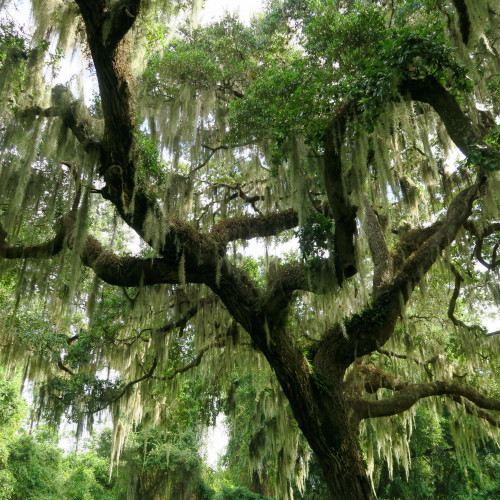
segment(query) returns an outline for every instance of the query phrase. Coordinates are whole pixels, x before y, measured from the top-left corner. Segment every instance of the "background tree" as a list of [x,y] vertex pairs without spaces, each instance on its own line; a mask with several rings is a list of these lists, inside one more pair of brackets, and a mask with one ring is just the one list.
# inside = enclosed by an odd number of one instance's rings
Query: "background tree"
[[[470,319],[482,318],[498,298],[498,245],[499,87],[499,11],[494,1],[271,1],[265,14],[248,27],[229,17],[204,29],[188,24],[173,37],[167,21],[187,8],[189,3],[139,0],[33,1],[34,31],[24,35],[11,26],[3,28],[1,49],[2,143],[0,252],[6,281],[15,287],[14,300],[8,301],[1,333],[5,362],[12,367],[31,353],[24,370],[27,377],[45,382],[39,393],[40,405],[58,417],[66,408],[80,423],[109,408],[114,418],[114,459],[131,424],[145,418],[154,426],[167,419],[179,393],[179,380],[197,368],[200,379],[214,397],[224,392],[236,359],[248,369],[261,370],[271,393],[264,413],[278,417],[271,443],[279,443],[275,496],[287,494],[287,478],[306,464],[286,412],[281,393],[321,467],[331,498],[372,498],[373,435],[392,469],[393,457],[408,471],[411,456],[408,446],[416,405],[421,402],[434,411],[448,405],[457,450],[470,458],[484,433],[498,439],[498,334],[467,320],[467,301],[474,306]],[[100,91],[91,106],[85,99],[83,78],[68,86],[51,84],[49,77],[60,53],[53,50],[81,51]],[[268,258],[260,268],[241,255],[238,245],[256,237],[287,239],[295,229],[302,254],[287,259]],[[425,290],[427,281],[452,284],[440,293],[428,323],[420,321],[427,305],[414,290]],[[125,254],[124,223],[143,241],[140,254]],[[366,464],[358,441],[360,429],[366,444]],[[114,218],[104,215],[103,203],[115,209]],[[450,160],[459,149],[462,160]]]

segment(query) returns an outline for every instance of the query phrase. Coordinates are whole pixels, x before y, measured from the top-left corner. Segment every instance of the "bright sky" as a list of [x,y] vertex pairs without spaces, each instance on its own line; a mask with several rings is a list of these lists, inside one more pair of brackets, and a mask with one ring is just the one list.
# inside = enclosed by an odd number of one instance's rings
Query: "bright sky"
[[238,12],[241,20],[245,22],[249,21],[253,14],[262,9],[264,0],[206,0],[202,15],[201,17],[203,22],[207,22],[211,20],[220,18],[227,11],[233,13]]

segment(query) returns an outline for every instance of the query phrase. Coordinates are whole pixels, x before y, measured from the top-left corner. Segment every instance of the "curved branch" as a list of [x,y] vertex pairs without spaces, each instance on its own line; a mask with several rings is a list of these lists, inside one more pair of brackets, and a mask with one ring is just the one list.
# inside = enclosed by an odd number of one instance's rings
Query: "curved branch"
[[437,381],[433,382],[416,384],[409,385],[390,398],[374,401],[359,399],[351,401],[358,419],[375,418],[389,416],[401,413],[409,409],[421,399],[432,396],[447,395],[465,398],[483,410],[489,410],[500,411],[500,400],[485,396],[471,387],[462,384],[456,381]]
[[152,377],[157,366],[157,358],[155,357],[152,364],[150,370],[141,377],[132,381],[128,382],[120,392],[115,396],[103,405],[98,408],[91,411],[91,413],[96,413],[104,410],[110,405],[115,402],[119,400],[132,386],[137,384]]
[[491,259],[491,263],[489,263],[483,258],[482,254],[483,238],[478,238],[474,251],[474,253],[478,261],[485,267],[490,270],[494,269],[500,265],[500,259],[496,259],[499,243],[495,244],[493,248]]
[[75,373],[75,372],[71,370],[71,369],[64,365],[63,361],[61,356],[60,355],[57,361],[57,365],[60,369],[64,371],[70,375],[74,375]]
[[[85,266],[93,269],[97,276],[108,284],[129,287],[162,283],[180,283],[178,266],[176,262],[170,262],[165,259],[152,259],[128,256],[120,257],[104,248],[98,240],[91,236],[88,236],[83,248],[81,256],[82,261]],[[195,282],[202,282],[203,277],[190,273],[189,278]]]
[[76,110],[84,105],[78,100],[73,98],[72,102],[66,106],[52,106],[48,108],[42,108],[39,106],[35,106],[22,110],[21,117],[35,116],[50,117],[60,117],[66,127],[70,130],[86,152],[93,153],[100,153],[100,146],[98,141],[94,136],[90,120],[82,120]]
[[235,240],[242,239],[247,240],[256,237],[263,237],[276,235],[285,230],[295,228],[298,224],[298,216],[295,210],[290,209],[280,212],[275,212],[265,215],[235,217],[224,220],[213,227],[210,234],[216,238],[223,245]]
[[488,411],[477,407],[472,404],[468,401],[458,396],[452,396],[453,401],[464,406],[465,410],[468,414],[476,416],[485,420],[491,425],[495,427],[500,427],[500,419],[498,419]]
[[[455,278],[455,284],[454,289],[449,305],[447,313],[448,317],[456,327],[462,328],[476,334],[479,333],[485,334],[486,330],[486,329],[478,325],[472,325],[470,326],[465,323],[457,318],[456,318],[454,314],[456,306],[456,302],[459,296],[461,285],[464,281],[464,279],[456,268],[452,263],[449,263],[450,269]],[[487,336],[492,336],[497,334],[499,332],[493,332],[489,333],[486,333]]]
[[455,97],[433,76],[429,75],[422,79],[406,79],[401,82],[400,87],[400,91],[402,95],[409,94],[411,99],[429,104],[438,114],[442,120],[450,137],[459,149],[465,156],[469,156],[474,150],[476,144],[483,144],[482,135],[475,132],[475,128],[472,121],[465,114],[460,107]]
[[71,212],[62,218],[59,224],[59,228],[56,233],[55,237],[45,243],[38,245],[32,245],[8,247],[6,244],[7,233],[0,223],[0,258],[13,259],[18,259],[31,258],[38,259],[51,257],[59,253],[63,248],[65,242],[72,232],[76,222],[76,218],[75,214]]
[[460,320],[456,318],[454,314],[456,306],[456,302],[459,296],[461,285],[464,279],[452,263],[450,263],[450,269],[455,278],[455,284],[453,293],[449,303],[447,314],[449,318],[455,326],[464,328],[468,330],[468,326]]
[[183,316],[160,327],[142,329],[137,336],[121,340],[120,342],[130,346],[139,339],[143,340],[145,342],[149,342],[149,339],[146,339],[141,335],[145,332],[149,332],[153,335],[156,334],[167,333],[176,329],[180,329],[179,337],[182,337],[183,330],[191,319],[196,315],[200,307],[212,303],[215,299],[215,295],[210,297],[206,297],[201,299],[190,307]]
[[393,333],[396,321],[414,289],[435,262],[443,249],[447,247],[455,238],[458,231],[471,213],[473,202],[481,195],[480,188],[485,181],[480,179],[473,185],[457,194],[450,204],[447,212],[437,229],[411,254],[401,266],[391,282],[386,284],[372,303],[359,313],[354,315],[345,322],[345,331],[338,324],[326,332],[318,344],[318,348],[314,361],[315,365],[325,367],[335,358],[342,366],[347,367],[356,357],[360,357],[371,352],[384,345]]

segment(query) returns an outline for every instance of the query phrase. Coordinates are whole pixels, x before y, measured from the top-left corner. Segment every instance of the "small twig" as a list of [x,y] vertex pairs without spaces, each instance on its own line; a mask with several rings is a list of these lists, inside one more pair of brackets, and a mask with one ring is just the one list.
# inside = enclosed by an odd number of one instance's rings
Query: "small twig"
[[382,348],[377,348],[377,352],[385,355],[389,357],[392,357],[400,359],[405,359],[413,362],[420,366],[422,366],[431,379],[433,378],[433,373],[429,370],[428,365],[432,365],[436,360],[438,356],[435,356],[426,361],[422,361],[416,358],[413,358],[403,354],[396,353],[392,351],[386,350]]
[[155,370],[157,366],[157,358],[155,357],[152,364],[151,368],[145,375],[126,384],[124,388],[120,392],[120,393],[102,406],[97,409],[91,411],[90,413],[95,413],[99,412],[103,410],[113,403],[119,400],[126,392],[129,389],[133,386],[143,381],[152,377]]

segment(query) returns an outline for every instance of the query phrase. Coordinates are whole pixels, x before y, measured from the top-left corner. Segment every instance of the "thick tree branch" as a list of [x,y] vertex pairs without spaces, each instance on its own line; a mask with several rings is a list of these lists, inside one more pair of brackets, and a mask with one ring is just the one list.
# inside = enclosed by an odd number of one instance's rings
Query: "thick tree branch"
[[323,174],[329,205],[335,221],[334,250],[335,254],[335,264],[337,281],[340,285],[343,280],[356,274],[356,270],[354,237],[356,232],[356,207],[349,202],[344,189],[343,181],[344,173],[342,169],[341,150],[346,131],[347,124],[354,114],[357,103],[349,102],[341,109],[337,113],[326,133],[324,139],[325,153],[324,151]]
[[376,297],[382,284],[389,282],[393,275],[393,262],[392,257],[387,247],[385,238],[377,217],[369,201],[365,195],[364,200],[365,217],[363,226],[368,240],[370,250],[374,264],[374,270],[373,287],[374,297]]
[[102,104],[105,128],[102,142],[100,174],[104,175],[110,167],[117,165],[121,170],[121,178],[120,185],[108,186],[116,192],[105,193],[118,209],[124,210],[123,204],[128,205],[132,200],[135,184],[135,166],[131,158],[134,151],[136,125],[130,81],[131,77],[127,62],[126,48],[120,40],[130,28],[135,20],[126,13],[136,15],[140,4],[138,0],[122,0],[115,2],[111,13],[105,2],[98,0],[90,3],[85,0],[75,0],[80,10],[85,24],[87,39],[96,71]]
[[465,156],[469,156],[474,150],[476,144],[482,144],[482,134],[478,133],[472,121],[465,114],[460,107],[455,97],[433,76],[427,76],[422,79],[407,79],[403,80],[400,86],[400,91],[402,95],[409,94],[411,99],[429,104],[438,114],[442,120],[450,137],[456,145]]
[[453,401],[459,404],[463,405],[467,413],[471,415],[476,416],[485,420],[492,426],[500,428],[500,419],[496,418],[493,414],[486,410],[479,408],[468,401],[458,396],[452,396]]
[[468,11],[467,6],[465,0],[452,0],[458,15],[460,32],[463,42],[466,46],[468,43],[471,30],[471,25]]
[[45,243],[38,245],[17,246],[10,247],[6,245],[7,233],[0,224],[0,258],[13,259],[19,259],[30,258],[39,259],[51,257],[59,253],[63,248],[65,242],[72,232],[74,228],[76,220],[75,214],[71,212],[60,220],[58,229],[54,238]]
[[[411,229],[401,236],[397,245],[394,257],[394,266],[396,271],[399,270],[408,257],[415,251],[430,237],[435,234],[438,229],[442,226],[443,222],[441,221],[437,221],[430,226],[421,228],[415,228]],[[396,234],[400,234],[397,231]]]
[[365,391],[369,393],[374,393],[382,388],[399,391],[405,388],[409,385],[408,382],[400,380],[378,368],[371,363],[361,363],[355,365],[353,369],[346,378],[345,385],[348,389],[351,384],[356,384],[358,380],[362,382]]
[[360,313],[354,315],[345,322],[345,330],[339,325],[326,332],[318,344],[318,348],[314,360],[314,364],[319,372],[324,373],[327,378],[332,359],[346,367],[355,359],[371,352],[384,345],[393,333],[396,321],[414,289],[438,258],[441,251],[451,243],[471,212],[474,200],[480,196],[480,189],[485,180],[480,179],[472,186],[461,191],[452,201],[438,228],[407,258],[395,275],[393,280],[385,285],[373,302]]
[[72,98],[72,102],[68,103],[64,106],[52,106],[48,108],[43,108],[36,106],[24,109],[21,113],[21,118],[25,118],[31,116],[38,116],[50,118],[55,117],[61,118],[64,126],[70,130],[86,152],[99,154],[100,150],[99,138],[95,137],[94,131],[90,119],[83,119],[77,110],[84,105],[79,100]]
[[[107,250],[94,237],[89,236],[86,241],[81,256],[83,264],[93,270],[99,278],[111,285],[124,286],[129,287],[162,283],[180,283],[179,274],[178,263],[169,261],[165,259],[152,259],[128,256],[120,257]],[[196,270],[195,273],[189,273],[185,276],[194,282],[202,282],[203,276],[196,276]]]
[[210,234],[216,238],[221,244],[225,245],[231,241],[240,239],[247,240],[256,237],[263,237],[276,235],[286,230],[298,226],[298,215],[292,208],[282,212],[274,212],[266,215],[248,216],[244,216],[229,218],[224,220],[213,227]]
[[353,407],[359,419],[384,417],[401,413],[409,409],[421,399],[432,396],[446,395],[462,397],[467,399],[481,409],[488,410],[500,411],[500,400],[484,396],[479,392],[472,388],[456,381],[437,381],[433,382],[409,385],[390,398],[374,401],[360,399],[352,401]]
[[109,32],[104,41],[105,46],[109,49],[113,49],[123,38],[133,25],[139,13],[141,0],[121,0],[113,5],[109,15],[110,19],[107,21],[109,24]]

